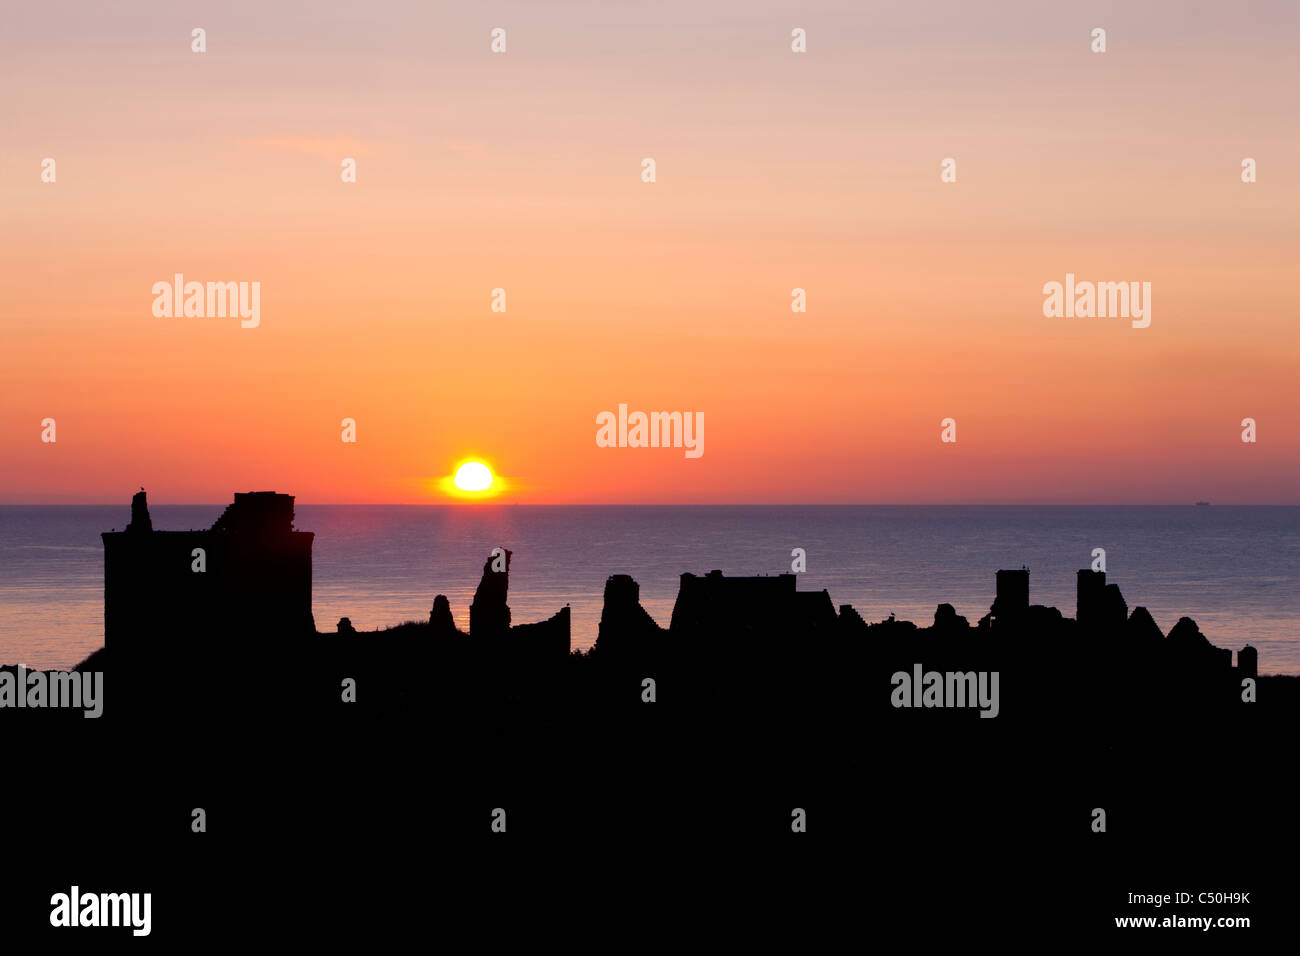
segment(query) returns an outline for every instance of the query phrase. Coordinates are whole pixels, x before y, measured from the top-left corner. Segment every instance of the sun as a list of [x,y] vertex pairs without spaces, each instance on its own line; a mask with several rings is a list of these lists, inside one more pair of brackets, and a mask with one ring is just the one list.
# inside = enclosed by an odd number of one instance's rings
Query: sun
[[495,472],[487,460],[478,456],[468,456],[456,462],[451,469],[451,473],[432,482],[435,489],[448,497],[464,500],[476,500],[497,498],[508,490],[513,483]]
[[461,465],[456,472],[453,480],[456,487],[462,491],[473,492],[481,492],[490,489],[493,483],[493,476],[488,466],[481,462],[471,461]]

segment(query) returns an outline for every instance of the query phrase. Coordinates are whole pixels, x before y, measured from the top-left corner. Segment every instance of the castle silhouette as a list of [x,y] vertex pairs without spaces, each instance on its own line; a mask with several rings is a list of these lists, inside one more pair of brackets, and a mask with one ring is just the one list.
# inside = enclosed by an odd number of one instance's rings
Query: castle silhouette
[[[571,651],[569,607],[538,623],[515,624],[507,601],[512,551],[489,555],[469,611],[469,633],[457,629],[447,596],[436,595],[428,620],[360,633],[344,617],[333,632],[318,632],[311,613],[311,532],[294,530],[294,497],[273,492],[240,493],[209,530],[155,531],[143,489],[132,499],[131,520],[124,531],[105,532],[105,647],[80,666],[120,668],[145,700],[159,689],[148,677],[163,662],[192,664],[199,672],[214,647],[248,653],[265,665],[382,674],[385,659],[403,664],[367,688],[373,699],[407,705],[429,697],[431,685],[463,702],[473,695],[558,706],[561,691],[578,701],[613,703],[634,682],[667,679],[671,693],[692,706],[710,710],[738,683],[780,680],[786,705],[774,705],[773,714],[820,708],[826,692],[851,700],[852,688],[840,686],[844,672],[866,675],[909,669],[920,655],[927,665],[1005,670],[1010,721],[1061,711],[1068,700],[1096,694],[1115,719],[1141,717],[1171,706],[1215,713],[1238,702],[1242,678],[1258,679],[1258,654],[1253,647],[1242,648],[1234,669],[1231,651],[1215,647],[1186,616],[1164,634],[1144,607],[1129,609],[1120,589],[1100,571],[1079,570],[1076,616],[1068,619],[1056,608],[1030,604],[1029,569],[998,569],[991,610],[974,625],[942,603],[928,628],[893,618],[869,624],[851,605],[834,606],[827,591],[799,591],[794,574],[747,576],[683,573],[669,625],[661,627],[640,604],[638,582],[620,573],[607,578],[597,640],[586,654]],[[456,687],[425,680],[432,673],[457,673]],[[321,703],[334,682],[321,677]],[[1141,693],[1126,693],[1121,685],[1140,686]]]
[[311,606],[313,533],[293,530],[294,496],[269,492],[238,493],[210,529],[197,531],[161,531],[153,529],[144,489],[132,496],[131,521],[122,532],[103,532],[105,645],[129,646],[137,637],[158,632],[165,623],[175,626],[179,622],[212,632],[239,630],[253,634],[298,635],[315,631]]
[[[28,813],[51,827],[77,821],[111,860],[131,858],[142,847],[187,855],[191,808],[204,807],[223,835],[202,845],[227,848],[243,872],[272,845],[301,856],[325,847],[376,847],[442,861],[449,841],[479,860],[490,809],[509,808],[511,833],[553,835],[564,853],[584,838],[599,846],[624,835],[639,855],[672,845],[754,854],[790,837],[791,807],[806,810],[821,846],[926,863],[913,879],[931,880],[936,859],[977,879],[982,861],[1014,854],[1035,872],[1065,852],[1080,868],[1080,886],[1132,872],[1151,856],[1213,863],[1215,878],[1245,850],[1263,859],[1296,822],[1277,799],[1300,698],[1300,678],[1258,674],[1258,654],[1214,647],[1189,617],[1164,631],[1100,572],[1079,571],[1075,615],[1032,603],[1028,569],[998,570],[990,610],[973,623],[941,603],[930,622],[869,621],[822,590],[799,590],[796,575],[683,574],[667,626],[642,607],[637,580],[622,573],[607,577],[596,643],[585,653],[572,651],[568,607],[536,623],[515,623],[509,605],[510,550],[488,555],[462,632],[445,595],[435,595],[428,618],[363,633],[343,618],[334,630],[318,630],[311,617],[312,533],[293,528],[293,497],[269,492],[241,494],[206,531],[155,531],[141,491],[125,531],[105,533],[105,645],[77,667],[104,673],[105,715],[94,721],[46,708],[5,713],[30,753],[61,755],[76,740],[76,761],[52,763],[62,783],[35,791]],[[1001,675],[997,719],[981,719],[978,708],[898,708],[891,703],[891,675],[914,670]],[[1098,836],[1088,825],[1097,806],[1109,813],[1111,832]],[[792,855],[790,874],[803,874],[807,860]]]

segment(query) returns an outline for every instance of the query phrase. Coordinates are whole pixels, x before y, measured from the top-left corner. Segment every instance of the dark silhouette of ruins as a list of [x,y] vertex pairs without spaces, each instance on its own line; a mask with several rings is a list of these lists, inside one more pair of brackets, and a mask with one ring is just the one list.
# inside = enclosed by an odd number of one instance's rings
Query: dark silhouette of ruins
[[132,496],[131,521],[123,531],[102,533],[105,559],[105,645],[130,653],[133,638],[179,627],[189,634],[243,632],[250,636],[291,637],[315,631],[311,605],[313,533],[293,530],[294,497],[273,492],[238,493],[210,529],[197,531],[163,531],[153,529],[144,489]]
[[[501,548],[488,555],[462,631],[445,594],[435,595],[428,618],[361,632],[345,617],[332,632],[313,627],[311,606],[311,533],[293,530],[293,497],[269,492],[240,494],[210,530],[181,532],[155,530],[141,491],[126,531],[105,533],[105,645],[77,668],[105,672],[107,719],[138,720],[182,753],[191,735],[229,741],[230,758],[272,775],[287,756],[329,762],[340,745],[382,779],[381,761],[402,761],[434,739],[445,761],[454,753],[463,772],[490,775],[503,765],[539,779],[559,771],[581,780],[597,772],[640,788],[644,760],[658,760],[691,777],[719,781],[763,768],[777,780],[863,781],[869,766],[916,766],[918,752],[975,777],[984,772],[978,761],[1031,761],[1055,774],[1112,773],[1121,758],[1128,773],[1150,773],[1145,740],[1177,726],[1177,746],[1264,750],[1272,728],[1295,714],[1300,698],[1297,678],[1260,675],[1256,649],[1243,647],[1235,663],[1184,616],[1165,633],[1143,606],[1132,608],[1102,572],[1079,571],[1076,616],[1032,603],[1028,568],[997,570],[990,610],[975,623],[940,603],[931,622],[867,621],[851,605],[835,606],[826,590],[799,590],[797,575],[682,574],[671,618],[664,627],[641,606],[638,582],[623,573],[607,577],[597,640],[586,653],[571,650],[569,608],[537,623],[515,623],[507,600],[515,553]],[[892,676],[918,668],[943,673],[1000,675],[997,719],[981,719],[977,707],[898,708],[891,703]],[[328,728],[285,749],[272,728],[299,727],[304,720]],[[980,803],[982,813],[1010,813],[1012,809]],[[207,568],[195,571],[195,548],[203,550]],[[208,775],[207,763],[195,762],[190,776]]]
[[[468,634],[458,629],[446,595],[435,596],[429,619],[361,633],[344,617],[333,632],[316,632],[311,607],[311,532],[293,530],[293,496],[268,492],[240,493],[209,530],[154,530],[143,489],[132,499],[131,520],[124,531],[105,533],[105,647],[82,666],[121,668],[134,701],[162,692],[153,676],[162,662],[203,671],[213,649],[250,656],[266,668],[292,667],[330,675],[308,691],[328,703],[346,675],[364,674],[369,700],[407,708],[434,695],[466,706],[504,700],[550,710],[636,699],[645,678],[663,682],[672,698],[705,714],[717,709],[736,688],[780,681],[781,689],[755,719],[770,729],[847,719],[847,712],[824,712],[863,698],[868,708],[881,707],[886,695],[864,689],[918,663],[941,670],[999,670],[1006,696],[1001,718],[1005,724],[1053,715],[1067,722],[1090,695],[1110,720],[1148,719],[1168,709],[1215,714],[1239,704],[1242,678],[1259,679],[1256,649],[1243,647],[1234,669],[1230,651],[1213,646],[1190,618],[1179,619],[1166,635],[1142,606],[1130,610],[1119,588],[1100,571],[1079,570],[1076,617],[1030,602],[1030,572],[1027,568],[997,570],[992,607],[974,626],[947,604],[940,604],[929,627],[893,618],[870,624],[849,604],[836,608],[827,591],[799,591],[796,574],[741,576],[683,573],[670,622],[664,628],[640,605],[638,582],[620,573],[607,578],[597,641],[586,654],[571,651],[569,607],[538,623],[515,624],[507,601],[513,552],[499,548],[487,557],[468,615]],[[880,713],[898,720],[886,703]]]
[[[445,594],[434,596],[428,618],[364,632],[344,617],[333,630],[316,630],[311,619],[311,533],[293,530],[293,498],[272,493],[241,494],[210,530],[155,531],[141,492],[126,531],[105,534],[105,645],[77,668],[104,673],[104,717],[91,721],[74,712],[31,710],[3,713],[32,753],[61,755],[79,740],[66,784],[38,791],[41,819],[85,826],[117,861],[148,847],[231,847],[242,872],[272,844],[292,853],[379,846],[426,866],[459,833],[477,859],[491,807],[509,808],[512,833],[552,833],[560,841],[634,834],[638,854],[685,838],[689,847],[767,848],[790,837],[791,807],[806,808],[815,838],[900,858],[939,859],[977,875],[1012,844],[1038,872],[1035,853],[1068,854],[1084,873],[1116,870],[1110,847],[1128,846],[1140,860],[1156,838],[1166,856],[1182,847],[1204,857],[1207,810],[1220,811],[1219,861],[1238,859],[1243,845],[1265,847],[1292,819],[1278,808],[1260,814],[1260,793],[1275,792],[1300,696],[1298,678],[1259,675],[1258,653],[1215,648],[1188,617],[1163,628],[1100,573],[1080,571],[1075,616],[1033,603],[1028,568],[997,570],[989,612],[973,621],[940,603],[931,621],[871,620],[821,590],[800,590],[798,575],[682,574],[670,621],[658,622],[641,606],[638,582],[623,573],[607,577],[597,640],[586,654],[571,650],[568,607],[542,622],[515,623],[509,605],[510,550],[488,555],[462,631]],[[983,720],[974,707],[898,708],[891,703],[891,676],[918,668],[941,673],[999,673],[999,716]],[[192,807],[206,807],[214,832],[187,843]],[[1087,826],[1094,807],[1108,810],[1112,831],[1099,841]],[[206,570],[195,571],[195,548],[205,551]]]

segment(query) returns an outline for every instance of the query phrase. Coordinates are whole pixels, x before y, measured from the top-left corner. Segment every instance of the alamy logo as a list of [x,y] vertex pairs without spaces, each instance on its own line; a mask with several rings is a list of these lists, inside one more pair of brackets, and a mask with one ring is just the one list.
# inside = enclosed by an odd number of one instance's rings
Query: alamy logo
[[240,317],[242,328],[257,328],[260,322],[260,281],[212,282],[185,281],[182,273],[176,273],[171,283],[164,280],[153,283],[151,292],[156,296],[151,310],[155,317]]
[[148,936],[151,930],[151,893],[122,893],[80,894],[78,885],[72,885],[69,893],[58,893],[51,896],[50,924],[55,927],[104,927],[131,926],[135,936]]
[[0,670],[0,707],[35,708],[66,708],[83,709],[85,718],[99,718],[103,709],[103,673],[99,672],[28,671],[24,665],[19,665],[14,673]]
[[1151,282],[1076,282],[1074,273],[1066,273],[1064,284],[1054,281],[1047,282],[1042,289],[1044,295],[1043,316],[1048,317],[1068,317],[1132,318],[1132,328],[1147,328],[1151,322]]
[[650,412],[633,411],[629,414],[627,404],[619,404],[617,417],[610,411],[599,412],[595,419],[597,424],[596,443],[598,447],[684,447],[686,458],[700,458],[703,453],[703,412]]
[[922,664],[916,663],[910,676],[906,671],[895,672],[891,678],[891,703],[894,708],[980,707],[980,718],[995,718],[999,712],[999,672],[923,672]]

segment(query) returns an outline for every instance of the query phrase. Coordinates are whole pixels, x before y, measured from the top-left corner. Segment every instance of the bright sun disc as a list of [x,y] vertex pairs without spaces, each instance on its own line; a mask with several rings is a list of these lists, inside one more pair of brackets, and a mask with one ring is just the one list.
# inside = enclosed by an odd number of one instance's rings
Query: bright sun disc
[[454,483],[456,487],[464,491],[484,491],[491,487],[493,479],[491,472],[486,465],[480,462],[467,462],[459,467],[454,477]]

